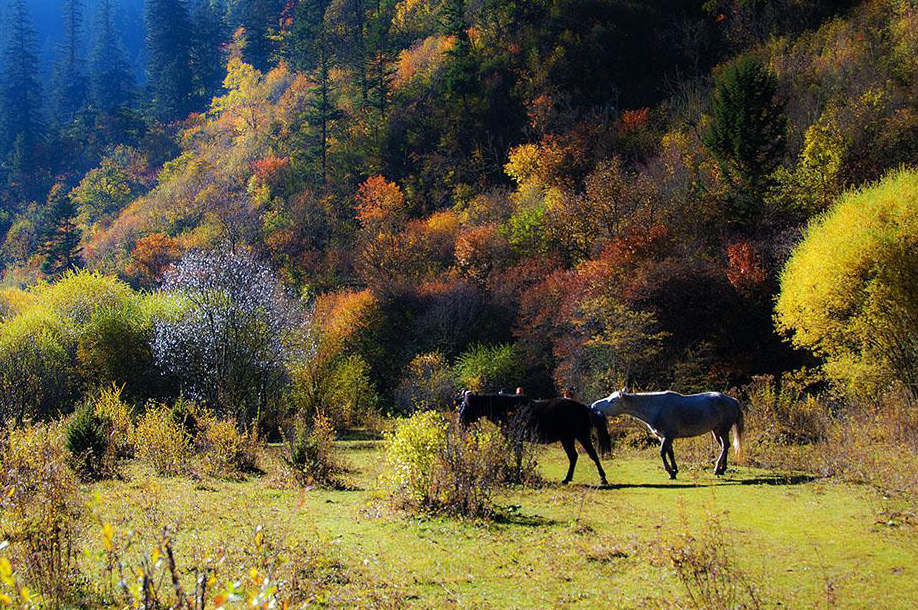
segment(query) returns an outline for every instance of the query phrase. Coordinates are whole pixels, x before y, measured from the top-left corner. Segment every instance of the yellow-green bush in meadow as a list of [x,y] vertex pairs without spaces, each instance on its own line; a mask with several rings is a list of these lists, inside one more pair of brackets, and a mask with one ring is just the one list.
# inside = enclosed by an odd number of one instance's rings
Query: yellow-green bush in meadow
[[195,443],[199,450],[202,464],[205,473],[211,476],[231,476],[254,468],[256,464],[258,444],[257,438],[250,433],[241,433],[233,421],[208,417],[204,421]]
[[169,476],[183,474],[190,470],[193,453],[192,439],[181,424],[175,420],[171,409],[161,405],[151,405],[138,421],[135,431],[135,443],[137,456],[151,464],[160,474]]
[[453,418],[437,411],[425,411],[417,414],[401,422],[389,438],[386,455],[387,465],[386,484],[396,505],[409,508],[438,511],[452,515],[477,517],[488,516],[494,512],[493,496],[502,484],[508,453],[506,441],[495,427],[483,426],[464,427]]
[[133,457],[135,448],[134,441],[133,408],[122,399],[122,388],[113,384],[97,391],[90,399],[97,416],[105,418],[111,423],[112,432],[111,441],[116,456],[120,458],[128,458]]
[[870,394],[894,384],[907,386],[913,395],[918,394],[918,170],[899,170],[872,186],[847,192],[823,215],[811,223],[802,242],[796,247],[781,276],[781,288],[776,310],[778,328],[790,335],[795,345],[808,349],[823,357],[827,375],[854,395]]

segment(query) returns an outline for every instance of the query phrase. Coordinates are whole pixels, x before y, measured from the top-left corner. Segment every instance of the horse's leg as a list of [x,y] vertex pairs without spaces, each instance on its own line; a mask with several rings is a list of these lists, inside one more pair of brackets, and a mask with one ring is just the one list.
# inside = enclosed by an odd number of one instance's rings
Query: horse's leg
[[720,448],[721,452],[715,459],[712,463],[716,470],[720,460],[720,456],[723,450],[723,444],[721,438],[716,430],[712,430],[711,433],[713,438]]
[[727,457],[730,445],[729,430],[725,433],[718,434],[718,439],[721,445],[721,452],[716,465],[715,475],[721,475],[726,471],[727,463]]
[[672,467],[671,476],[672,479],[675,479],[678,472],[678,468],[675,460],[673,448],[673,439],[668,439],[668,450],[669,460]]
[[667,452],[665,446],[665,440],[661,439],[660,452],[660,456],[663,462],[664,468],[668,474],[670,472],[670,468],[667,459]]
[[581,436],[578,440],[584,448],[588,455],[595,463],[600,476],[602,485],[607,485],[608,483],[598,455],[595,450],[590,437],[589,432],[585,436]]
[[670,476],[671,479],[675,479],[675,473],[667,461],[667,456],[672,443],[672,439],[668,438],[664,438],[661,443],[660,454],[665,469]]
[[561,441],[563,447],[569,459],[569,467],[566,478],[561,482],[565,484],[569,483],[572,479],[578,457],[573,438],[569,438]]

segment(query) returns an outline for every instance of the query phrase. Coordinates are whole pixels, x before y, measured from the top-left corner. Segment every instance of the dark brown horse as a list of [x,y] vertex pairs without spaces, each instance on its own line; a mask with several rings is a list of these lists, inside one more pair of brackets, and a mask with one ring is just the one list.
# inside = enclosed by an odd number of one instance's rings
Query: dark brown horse
[[578,456],[575,446],[575,440],[579,442],[596,465],[603,485],[607,484],[606,476],[592,442],[591,431],[596,428],[600,450],[607,455],[611,450],[611,441],[607,428],[605,416],[576,401],[565,398],[557,398],[542,400],[532,400],[523,394],[478,394],[467,391],[456,398],[459,408],[460,423],[468,424],[485,417],[506,431],[509,426],[525,428],[526,437],[540,444],[548,444],[560,441],[569,459],[569,469],[563,483],[569,483],[572,479]]

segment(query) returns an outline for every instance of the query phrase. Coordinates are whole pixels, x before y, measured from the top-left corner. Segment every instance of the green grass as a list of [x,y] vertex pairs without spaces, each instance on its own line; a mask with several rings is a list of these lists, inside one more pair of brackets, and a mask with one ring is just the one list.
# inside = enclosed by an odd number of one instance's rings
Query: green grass
[[[340,491],[285,489],[271,472],[242,481],[202,480],[157,477],[140,464],[128,467],[125,480],[100,482],[85,491],[100,498],[96,511],[120,531],[150,531],[155,523],[178,523],[177,552],[180,562],[224,545],[241,555],[257,524],[287,538],[314,541],[348,570],[353,588],[383,589],[411,607],[514,608],[656,608],[661,600],[682,596],[681,586],[663,551],[680,532],[702,530],[713,515],[721,522],[738,565],[761,589],[764,598],[791,608],[825,607],[827,582],[834,584],[838,608],[913,608],[918,597],[918,532],[885,523],[883,498],[869,488],[740,468],[720,480],[700,465],[681,464],[680,480],[671,482],[649,452],[607,461],[610,488],[591,487],[599,479],[591,463],[582,456],[573,485],[558,485],[567,463],[560,448],[547,448],[541,458],[543,474],[550,482],[544,488],[515,491],[500,499],[507,517],[496,522],[465,521],[407,514],[389,508],[376,486],[381,466],[379,442],[351,441],[337,443],[352,469],[347,478],[354,490]],[[101,545],[93,528],[86,533],[88,547]]]

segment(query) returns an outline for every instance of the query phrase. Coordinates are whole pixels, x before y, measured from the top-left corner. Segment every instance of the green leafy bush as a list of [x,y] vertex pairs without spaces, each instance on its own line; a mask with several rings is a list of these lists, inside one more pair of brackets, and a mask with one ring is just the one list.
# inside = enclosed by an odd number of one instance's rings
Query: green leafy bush
[[482,427],[464,428],[455,419],[434,411],[426,411],[415,415],[401,422],[389,439],[386,453],[387,467],[386,484],[393,500],[399,506],[416,509],[440,511],[453,515],[477,517],[490,516],[494,511],[493,496],[500,487],[508,453],[505,441],[497,429]]
[[454,368],[454,376],[461,386],[472,391],[492,391],[505,390],[510,391],[519,385],[524,373],[524,369],[520,355],[514,346],[510,344],[495,345],[491,346],[479,344],[461,355]]
[[122,386],[127,395],[135,398],[157,394],[160,381],[156,371],[151,344],[153,322],[139,295],[134,295],[123,301],[108,304],[94,311],[85,322],[78,327],[76,358],[76,367],[86,384],[98,386],[116,383]]
[[87,323],[97,311],[115,304],[125,303],[137,298],[137,294],[125,283],[113,276],[102,275],[99,271],[68,271],[56,282],[39,284],[30,290],[37,302],[42,303],[64,319],[75,325]]
[[355,354],[345,355],[321,348],[316,356],[291,368],[291,384],[286,396],[289,413],[296,413],[299,418],[309,420],[317,416],[329,421],[334,429],[340,431],[352,427],[366,425],[377,426],[379,396],[370,367],[364,358]]
[[151,342],[154,320],[168,318],[176,303],[165,296],[140,294],[116,278],[89,271],[71,272],[54,283],[39,283],[26,291],[15,294],[7,293],[9,314],[0,323],[0,406],[3,418],[20,423],[25,420],[50,417],[70,407],[80,387],[102,387],[117,383],[126,395],[135,399],[163,395],[166,379],[155,367]]
[[803,241],[796,247],[781,276],[781,288],[776,310],[777,327],[791,336],[795,345],[808,349],[825,358],[825,370],[828,376],[854,394],[872,393],[896,381],[918,396],[918,171],[902,170],[888,176],[875,186],[848,192],[825,214],[811,224]]
[[[536,203],[526,202],[517,208],[503,229],[503,234],[514,252],[522,257],[545,254],[548,248],[545,226],[548,206],[539,197],[535,197]],[[530,193],[532,188],[526,192]]]
[[110,420],[98,414],[93,403],[86,401],[76,412],[67,426],[65,436],[65,445],[75,469],[81,476],[90,479],[96,478],[110,471],[114,466],[112,456],[110,451],[112,438],[112,424]]
[[0,407],[3,421],[20,424],[29,419],[47,418],[58,413],[72,393],[68,343],[69,329],[60,316],[44,306],[33,306],[0,324]]
[[337,431],[367,421],[368,416],[376,412],[378,397],[372,380],[369,366],[360,355],[351,355],[339,360],[335,365],[331,374],[331,389],[329,397],[322,409],[323,416],[329,418]]

